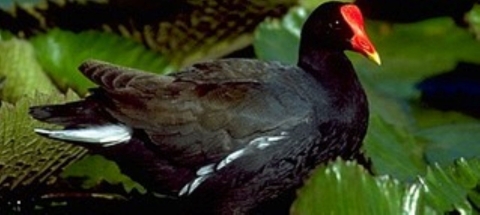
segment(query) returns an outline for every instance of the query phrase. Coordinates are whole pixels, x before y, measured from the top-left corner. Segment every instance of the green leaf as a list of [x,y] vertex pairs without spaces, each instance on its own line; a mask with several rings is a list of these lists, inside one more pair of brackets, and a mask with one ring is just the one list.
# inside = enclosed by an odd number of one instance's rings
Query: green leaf
[[56,103],[69,101],[78,97],[68,92],[67,96],[53,95],[47,96],[39,93],[34,99],[28,98],[22,98],[14,106],[8,103],[3,103],[0,110],[0,196],[6,192],[11,192],[17,189],[24,189],[30,187],[36,187],[41,184],[54,183],[58,175],[65,167],[79,159],[86,153],[86,150],[80,147],[51,140],[40,136],[34,133],[33,129],[39,127],[48,127],[45,125],[32,119],[27,113],[30,106],[48,103]]
[[416,126],[418,131],[427,130],[439,126],[448,125],[452,126],[465,124],[478,123],[478,119],[468,116],[459,112],[451,111],[443,111],[435,109],[431,109],[423,106],[420,104],[415,103],[417,102],[412,102],[410,106],[411,110],[411,113],[414,118],[415,122],[414,122]]
[[438,162],[443,165],[451,163],[456,159],[460,157],[467,158],[480,158],[480,125],[477,121],[472,123],[450,124],[439,125],[431,128],[420,130],[417,135],[430,141],[430,143],[426,145],[426,157],[430,163]]
[[126,192],[130,192],[134,189],[138,190],[141,193],[147,193],[145,188],[128,177],[122,174],[118,166],[112,161],[110,161],[98,155],[91,155],[93,156],[88,156],[81,160],[71,165],[63,172],[61,176],[67,178],[71,177],[76,178],[84,178],[82,186],[84,189],[88,189],[93,188],[104,180],[110,184],[122,184]]
[[[426,194],[426,199],[427,203],[438,210],[438,211],[445,212],[456,210],[460,211],[464,214],[472,214],[473,208],[467,197],[472,196],[479,196],[479,191],[474,189],[480,185],[480,160],[477,159],[471,160],[460,159],[452,165],[445,167],[438,165],[429,168],[427,175],[424,177],[419,179],[420,183],[424,185],[424,191]],[[474,206],[478,209],[478,204]]]
[[372,177],[366,170],[352,162],[346,162],[339,160],[325,167],[318,168],[304,186],[299,192],[298,197],[292,206],[292,214],[301,215],[342,214],[350,214],[354,215],[361,214],[402,214],[402,212],[413,214],[415,212],[426,212],[421,214],[432,214],[431,209],[425,206],[422,193],[421,185],[417,184],[413,184],[409,186],[402,184],[398,181],[389,177]]
[[0,39],[0,52],[2,53],[0,56],[0,77],[3,77],[2,86],[0,90],[0,99],[12,103],[25,96],[33,97],[37,92],[46,93],[56,92],[56,88],[54,87],[49,79],[42,70],[41,66],[36,62],[35,52],[31,44],[24,40],[12,38],[13,39],[2,41]]
[[303,23],[307,16],[308,12],[303,8],[298,7],[290,10],[291,11],[280,20],[276,19],[268,19],[259,25],[255,33],[255,38],[253,44],[256,55],[260,59],[272,61],[278,61],[289,64],[296,64],[298,56],[300,32]]
[[432,109],[428,109],[415,102],[411,102],[411,112],[415,120],[414,124],[416,128],[412,131],[412,134],[419,138],[424,140],[425,144],[425,158],[430,163],[439,163],[443,165],[450,164],[455,160],[461,157],[468,158],[480,157],[480,128],[478,119],[453,111],[443,111]]
[[113,34],[90,31],[76,34],[71,32],[54,29],[45,34],[34,37],[31,41],[35,48],[39,62],[62,91],[64,91],[70,88],[83,96],[87,91],[87,89],[95,86],[76,69],[84,61],[90,58],[102,60],[121,65],[158,73],[164,73],[173,70],[167,59],[163,58],[158,54],[152,51],[148,50],[140,44]]
[[390,175],[402,181],[412,181],[418,175],[424,174],[426,166],[423,157],[423,148],[411,133],[400,127],[396,127],[386,122],[376,114],[372,114],[370,121],[367,135],[364,141],[364,149],[373,162],[373,166],[377,174],[385,174]]
[[410,113],[409,115],[408,103],[404,100],[389,96],[390,95],[374,90],[373,89],[374,83],[370,83],[371,80],[363,80],[362,78],[361,82],[366,92],[369,103],[369,108],[371,113],[377,115],[382,118],[385,122],[394,126],[405,128],[410,128],[415,122],[414,118]]
[[292,206],[293,214],[307,215],[312,214],[318,215],[325,214],[444,214],[456,210],[463,214],[479,214],[474,208],[478,208],[478,198],[480,192],[477,188],[480,184],[480,160],[466,160],[462,159],[447,167],[442,167],[438,165],[428,168],[427,174],[423,177],[419,177],[414,183],[407,183],[385,176],[371,176],[366,170],[352,162],[346,162],[338,160],[325,167],[319,167],[305,184],[298,192],[298,197]]

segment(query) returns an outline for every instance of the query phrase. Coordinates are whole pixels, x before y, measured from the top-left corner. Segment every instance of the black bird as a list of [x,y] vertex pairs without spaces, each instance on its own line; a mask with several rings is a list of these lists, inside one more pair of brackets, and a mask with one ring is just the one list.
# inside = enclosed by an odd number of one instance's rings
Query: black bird
[[83,100],[65,104],[31,107],[30,114],[37,120],[64,126],[64,130],[34,129],[37,133],[52,138],[81,145],[118,163],[122,171],[155,192],[188,200],[191,211],[203,214],[241,214],[250,213],[265,203],[299,187],[313,169],[320,164],[337,157],[351,159],[358,155],[367,128],[369,111],[366,96],[352,66],[343,51],[352,50],[360,53],[380,64],[378,54],[366,35],[360,10],[353,4],[330,2],[318,7],[309,17],[302,29],[298,66],[248,59],[226,59],[197,63],[174,74],[162,76],[92,60],[83,63],[78,70],[100,87],[91,90],[91,95]]

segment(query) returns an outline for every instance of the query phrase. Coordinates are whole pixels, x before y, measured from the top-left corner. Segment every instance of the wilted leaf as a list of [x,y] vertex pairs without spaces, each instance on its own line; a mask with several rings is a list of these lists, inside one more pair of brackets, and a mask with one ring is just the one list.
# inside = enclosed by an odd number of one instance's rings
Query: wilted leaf
[[31,44],[24,40],[16,39],[13,38],[9,40],[0,41],[0,52],[2,53],[0,56],[0,77],[3,77],[2,86],[0,90],[0,100],[4,100],[12,103],[25,96],[33,97],[37,92],[46,93],[51,93],[56,92],[56,88],[54,87],[49,79],[45,74],[40,66],[36,61],[35,52]]
[[267,17],[280,17],[291,7],[298,4],[298,0],[252,0],[247,2],[243,1],[220,0],[168,1],[145,0],[135,1],[96,0],[82,1],[53,1],[38,1],[32,4],[22,4],[14,8],[9,8],[10,13],[0,11],[0,19],[5,20],[0,23],[0,28],[12,31],[16,34],[29,36],[55,27],[76,32],[89,30],[106,31],[115,33],[142,43],[154,50],[169,58],[171,62],[178,66],[184,66],[202,60],[220,57],[247,46],[252,43],[252,34],[256,26]]

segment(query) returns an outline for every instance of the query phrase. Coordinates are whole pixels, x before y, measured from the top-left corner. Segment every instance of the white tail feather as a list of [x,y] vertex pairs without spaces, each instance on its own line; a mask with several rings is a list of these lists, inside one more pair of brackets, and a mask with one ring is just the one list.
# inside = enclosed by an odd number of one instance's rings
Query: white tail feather
[[98,144],[106,147],[118,144],[130,140],[133,132],[132,129],[124,125],[118,124],[106,124],[108,125],[93,126],[91,127],[75,129],[59,130],[33,129],[35,132],[53,139],[59,139],[57,140],[67,141],[87,143]]

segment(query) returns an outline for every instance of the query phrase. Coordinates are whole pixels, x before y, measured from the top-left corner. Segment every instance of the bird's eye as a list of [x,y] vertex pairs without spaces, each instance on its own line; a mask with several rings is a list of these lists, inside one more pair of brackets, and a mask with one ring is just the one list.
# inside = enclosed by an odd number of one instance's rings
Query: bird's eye
[[340,24],[340,21],[339,20],[335,20],[335,21],[329,23],[329,27],[333,29],[339,29],[340,27],[339,28]]
[[341,30],[341,24],[339,20],[336,20],[334,21],[330,23],[329,22],[329,27],[334,30]]

